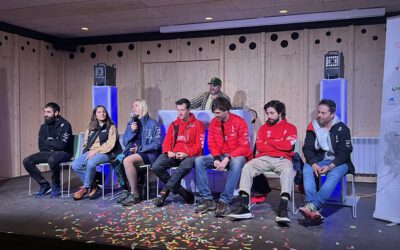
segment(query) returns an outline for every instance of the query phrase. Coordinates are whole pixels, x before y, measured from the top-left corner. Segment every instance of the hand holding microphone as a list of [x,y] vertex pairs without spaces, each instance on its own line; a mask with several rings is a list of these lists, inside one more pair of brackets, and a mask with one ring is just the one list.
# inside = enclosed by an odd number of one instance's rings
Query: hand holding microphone
[[137,131],[139,129],[139,125],[138,124],[140,121],[138,117],[132,113],[131,114],[132,120],[131,127],[132,131]]

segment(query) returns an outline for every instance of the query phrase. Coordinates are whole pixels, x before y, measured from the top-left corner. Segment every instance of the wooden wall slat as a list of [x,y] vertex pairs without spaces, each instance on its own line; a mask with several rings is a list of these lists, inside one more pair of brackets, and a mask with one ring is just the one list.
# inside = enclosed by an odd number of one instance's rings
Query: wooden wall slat
[[[40,87],[40,71],[39,50],[39,41],[19,36],[16,42],[19,52],[19,71],[20,91],[19,95],[20,99],[20,124],[21,146],[21,154],[22,158],[38,151],[38,143],[37,139],[39,126],[43,121],[42,97]],[[26,173],[21,163],[20,168],[22,173]],[[37,52],[33,52],[34,49]]]

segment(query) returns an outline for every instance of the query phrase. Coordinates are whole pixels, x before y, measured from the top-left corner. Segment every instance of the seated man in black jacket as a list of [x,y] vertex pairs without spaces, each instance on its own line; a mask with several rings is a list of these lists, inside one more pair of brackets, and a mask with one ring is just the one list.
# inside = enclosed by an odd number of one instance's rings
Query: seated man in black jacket
[[[73,153],[73,139],[71,126],[69,122],[59,115],[60,109],[58,104],[51,102],[46,104],[44,110],[45,123],[41,125],[39,132],[38,145],[40,152],[30,155],[23,160],[23,164],[28,173],[31,175],[34,180],[40,184],[40,190],[34,195],[37,197],[42,197],[50,193],[52,198],[56,197],[60,195],[60,163],[65,162],[70,160]],[[52,182],[51,187],[48,181],[44,178],[40,171],[35,165],[41,163],[48,163],[52,172]]]
[[[307,128],[303,151],[306,162],[303,169],[304,186],[306,195],[306,205],[300,208],[300,212],[314,223],[318,224],[323,221],[323,217],[319,212],[319,210],[331,195],[339,181],[348,173],[354,173],[354,167],[351,161],[350,155],[352,151],[351,136],[349,128],[336,116],[336,105],[334,101],[328,99],[324,99],[319,102],[317,113],[317,119],[311,122]],[[315,177],[326,174],[326,179],[317,193]]]

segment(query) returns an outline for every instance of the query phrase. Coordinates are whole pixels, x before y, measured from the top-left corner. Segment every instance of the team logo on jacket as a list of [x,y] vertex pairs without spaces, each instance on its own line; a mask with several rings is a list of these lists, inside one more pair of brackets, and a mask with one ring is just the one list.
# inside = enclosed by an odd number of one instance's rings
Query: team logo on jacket
[[271,137],[272,133],[272,131],[268,130],[267,133],[267,137]]
[[177,137],[177,141],[181,141],[186,142],[187,140],[186,136],[182,135],[180,135]]

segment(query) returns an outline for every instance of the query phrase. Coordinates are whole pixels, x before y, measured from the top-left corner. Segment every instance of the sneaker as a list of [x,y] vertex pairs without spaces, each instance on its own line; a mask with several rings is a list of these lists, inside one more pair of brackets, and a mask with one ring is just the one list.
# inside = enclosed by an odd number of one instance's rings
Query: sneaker
[[89,199],[93,200],[99,198],[101,195],[102,197],[102,190],[99,185],[94,185],[91,189],[91,190],[88,196],[89,196]]
[[80,200],[84,198],[84,197],[88,192],[88,188],[84,187],[81,187],[79,191],[75,192],[73,195],[73,199],[76,200]]
[[190,204],[194,204],[195,198],[195,196],[189,191],[182,187],[181,187],[179,191],[178,192],[179,195],[183,197],[186,203]]
[[129,206],[140,203],[141,201],[138,194],[129,194],[129,195],[126,199],[121,202],[122,205],[125,206]]
[[160,193],[161,196],[156,198],[153,200],[153,204],[157,206],[157,207],[161,207],[164,206],[165,202],[167,198],[170,193],[170,190],[167,188],[163,188]]
[[248,204],[241,203],[232,213],[228,214],[228,217],[230,217],[234,219],[249,219],[254,217],[252,213],[251,213],[249,209]]
[[288,199],[281,198],[279,206],[278,213],[276,218],[276,222],[290,223],[289,222],[291,221],[289,217],[288,216],[288,208],[287,210],[288,203]]
[[259,195],[253,195],[255,196],[251,197],[251,200],[250,200],[252,204],[256,204],[263,203],[267,198],[267,194],[261,194]]
[[227,211],[228,205],[220,201],[217,204],[217,206],[215,212],[215,217],[225,217],[227,215]]
[[122,193],[116,200],[117,203],[121,203],[130,196],[131,193],[129,192],[131,191],[125,190],[124,189]]
[[50,185],[47,183],[45,184],[41,184],[39,191],[35,194],[36,199],[37,198],[40,198],[45,196],[49,194],[51,191],[52,190]]
[[201,214],[205,213],[209,211],[214,211],[216,208],[216,206],[213,200],[205,199],[204,199],[196,206],[195,211],[195,213],[201,213]]
[[299,208],[299,210],[304,217],[309,220],[314,224],[320,224],[323,222],[324,218],[318,211],[313,203],[308,203],[304,206]]
[[60,185],[53,185],[52,188],[50,196],[51,198],[55,198],[61,196],[61,189]]

